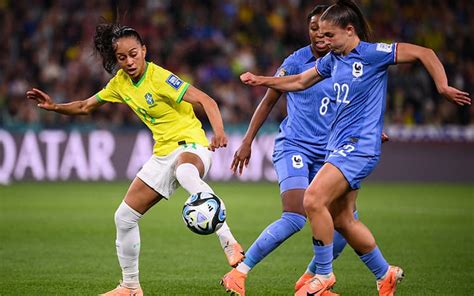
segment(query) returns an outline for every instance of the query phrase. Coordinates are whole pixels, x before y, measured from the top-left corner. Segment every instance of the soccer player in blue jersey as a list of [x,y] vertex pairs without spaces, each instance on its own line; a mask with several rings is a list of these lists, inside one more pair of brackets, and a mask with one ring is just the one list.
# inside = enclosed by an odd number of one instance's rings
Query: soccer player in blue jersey
[[469,94],[448,85],[447,77],[443,66],[433,50],[408,43],[398,43],[388,44],[367,42],[370,30],[365,18],[357,5],[352,0],[339,0],[323,13],[320,19],[320,31],[331,50],[329,54],[317,60],[316,67],[300,74],[282,77],[265,77],[247,73],[241,75],[241,79],[245,84],[266,86],[282,91],[296,91],[305,89],[324,79],[331,80],[336,97],[335,118],[331,130],[327,148],[331,150],[323,166],[306,190],[304,198],[304,208],[311,223],[313,235],[316,264],[316,275],[297,291],[296,295],[320,295],[331,288],[337,282],[332,270],[334,228],[340,232],[376,278],[379,295],[394,295],[398,283],[403,277],[403,270],[396,266],[390,266],[384,258],[368,228],[359,221],[354,219],[352,212],[356,201],[353,192],[360,187],[360,182],[371,173],[380,158],[381,150],[380,137],[382,132],[386,93],[388,65],[420,61],[433,79],[440,94],[450,101],[459,105],[471,105]]
[[[302,229],[306,221],[306,216],[303,206],[304,192],[310,182],[324,163],[326,148],[330,125],[332,123],[335,104],[329,104],[333,95],[332,83],[328,80],[300,92],[291,92],[287,94],[287,105],[288,115],[282,122],[280,126],[280,132],[275,141],[273,160],[279,182],[283,214],[280,218],[267,227],[247,251],[245,260],[223,277],[222,284],[227,291],[245,295],[245,281],[249,271],[288,238]],[[307,18],[309,34],[311,44],[296,51],[287,58],[277,71],[276,76],[282,76],[302,73],[308,69],[313,68],[316,59],[325,55],[330,50],[318,34],[319,27],[318,22],[320,16],[328,6],[318,5],[309,13]],[[258,131],[282,93],[270,88],[255,111],[246,134],[241,145],[236,152],[231,167],[233,171],[242,174],[244,166],[248,164],[251,153],[251,145]],[[315,275],[315,266],[314,258],[303,275],[295,284],[295,292],[308,280]],[[334,242],[334,259],[338,256],[345,246],[347,241],[336,231]],[[329,291],[324,295],[331,295]]]

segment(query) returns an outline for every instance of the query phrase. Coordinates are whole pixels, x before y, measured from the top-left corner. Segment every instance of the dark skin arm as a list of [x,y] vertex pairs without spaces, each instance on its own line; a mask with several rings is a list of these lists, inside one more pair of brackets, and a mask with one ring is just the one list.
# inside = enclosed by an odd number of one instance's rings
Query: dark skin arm
[[256,136],[257,133],[261,127],[281,95],[281,93],[273,89],[269,88],[264,96],[262,100],[257,107],[252,117],[248,128],[246,133],[240,146],[236,151],[231,165],[231,170],[235,173],[238,171],[241,176],[245,165],[247,168],[251,155],[251,145]]

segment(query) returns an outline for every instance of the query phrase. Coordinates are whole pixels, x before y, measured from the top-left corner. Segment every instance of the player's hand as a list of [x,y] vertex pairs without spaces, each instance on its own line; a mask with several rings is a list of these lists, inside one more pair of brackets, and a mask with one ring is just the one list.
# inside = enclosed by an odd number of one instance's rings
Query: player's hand
[[245,73],[240,75],[240,80],[245,84],[253,86],[257,86],[260,85],[260,82],[257,76],[252,73],[248,72]]
[[389,136],[384,132],[382,132],[381,139],[382,143],[388,142],[389,140]]
[[242,175],[244,167],[244,166],[247,167],[251,156],[251,142],[250,144],[242,143],[240,147],[236,150],[231,166],[231,169],[234,174],[238,171],[240,176],[241,175]]
[[26,92],[26,94],[27,98],[36,101],[38,107],[47,110],[54,110],[55,106],[55,104],[51,99],[49,95],[38,89],[34,88]]
[[469,95],[469,93],[461,91],[453,87],[449,86],[447,86],[447,87],[440,91],[440,94],[444,96],[445,98],[454,103],[461,106],[467,105],[471,105],[471,99]]
[[216,134],[212,136],[210,145],[208,146],[208,150],[214,151],[219,148],[228,146],[227,145],[228,141],[226,134],[223,132],[219,133],[214,133]]

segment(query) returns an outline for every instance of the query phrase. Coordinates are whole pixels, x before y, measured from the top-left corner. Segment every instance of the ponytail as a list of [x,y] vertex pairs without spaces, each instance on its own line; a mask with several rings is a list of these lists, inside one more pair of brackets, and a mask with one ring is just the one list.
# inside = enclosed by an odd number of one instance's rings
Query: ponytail
[[356,33],[361,40],[366,41],[370,41],[372,33],[372,31],[361,10],[353,0],[337,0],[335,4],[331,5],[323,14],[320,19],[320,21],[329,21],[337,26],[345,28],[350,24],[354,26]]
[[103,67],[108,73],[113,74],[116,69],[117,62],[115,54],[116,44],[117,40],[123,37],[133,37],[142,45],[144,44],[142,39],[140,35],[133,28],[116,24],[105,23],[97,25],[95,33],[94,38],[94,46],[97,53],[101,56]]

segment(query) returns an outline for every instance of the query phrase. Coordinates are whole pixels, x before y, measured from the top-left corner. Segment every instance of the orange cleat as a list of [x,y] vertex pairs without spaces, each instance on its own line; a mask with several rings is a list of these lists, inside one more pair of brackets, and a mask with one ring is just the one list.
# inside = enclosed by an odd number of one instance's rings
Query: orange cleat
[[235,267],[245,258],[244,252],[241,246],[237,242],[233,244],[227,244],[224,248],[224,252],[230,266]]
[[[295,292],[299,290],[307,281],[311,280],[314,276],[314,274],[306,273],[304,273],[297,281],[295,284]],[[321,295],[322,296],[339,296],[339,294],[337,294],[329,290],[325,290]]]
[[295,289],[295,292],[299,290],[302,286],[314,276],[314,274],[306,273],[305,273],[296,281],[294,289]]
[[120,283],[116,288],[110,291],[103,294],[100,294],[100,296],[142,296],[144,295],[142,290],[140,287],[136,288],[129,288],[122,285],[122,283]]
[[394,266],[390,266],[387,272],[383,278],[377,281],[377,289],[379,292],[379,296],[391,296],[395,295],[397,284],[401,282],[401,281],[404,277],[404,273],[402,269],[400,267]]
[[246,296],[245,295],[245,282],[247,275],[243,273],[238,271],[237,269],[233,268],[232,270],[223,277],[220,284],[223,286],[226,291],[232,295]]
[[324,290],[322,294],[321,292],[321,296],[340,296],[339,294],[335,293],[330,290],[326,290],[325,292]]
[[[303,285],[295,294],[295,296],[309,296],[307,295],[316,296],[322,296],[331,295],[335,294],[330,291],[329,290],[335,285],[336,281],[335,274],[331,273],[328,275],[318,275],[318,274],[314,276]],[[327,294],[329,292],[332,294]]]

